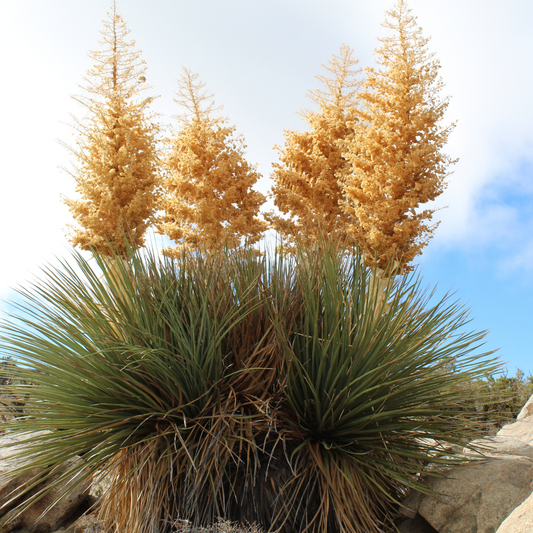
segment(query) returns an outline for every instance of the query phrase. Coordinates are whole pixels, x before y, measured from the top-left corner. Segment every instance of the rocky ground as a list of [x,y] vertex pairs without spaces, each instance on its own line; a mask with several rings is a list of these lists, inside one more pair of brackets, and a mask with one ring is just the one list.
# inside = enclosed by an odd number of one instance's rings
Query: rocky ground
[[495,436],[485,438],[474,442],[485,448],[485,459],[460,468],[444,471],[442,477],[428,477],[423,481],[436,493],[431,496],[413,493],[404,501],[402,512],[408,519],[399,526],[400,533],[533,533],[533,396],[523,408],[516,421],[503,427]]

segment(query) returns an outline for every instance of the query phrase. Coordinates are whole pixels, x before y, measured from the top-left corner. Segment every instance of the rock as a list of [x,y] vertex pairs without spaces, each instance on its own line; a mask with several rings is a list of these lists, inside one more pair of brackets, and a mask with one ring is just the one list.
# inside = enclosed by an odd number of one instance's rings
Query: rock
[[[78,507],[86,497],[90,488],[90,480],[86,480],[72,491],[68,496],[61,498],[58,502],[54,503],[60,492],[68,483],[64,484],[52,490],[20,515],[12,520],[17,515],[17,509],[14,509],[5,514],[0,520],[0,533],[4,531],[8,531],[14,527],[23,528],[27,529],[28,533],[46,533],[58,529]],[[56,480],[75,462],[82,460],[78,458],[74,458],[64,464],[64,466],[54,475],[49,478],[45,483],[50,483]],[[44,486],[41,484],[29,491],[24,497],[29,498]],[[47,512],[46,509],[53,504],[53,505]]]
[[523,457],[507,456],[500,459],[492,458],[487,462],[469,465],[446,472],[444,478],[430,478],[426,483],[436,494],[431,496],[412,493],[402,504],[423,516],[439,533],[494,533],[503,521],[515,507],[519,505],[530,495],[533,478],[533,460]]
[[530,495],[523,503],[516,508],[514,510],[503,522],[498,529],[496,533],[533,533],[533,495]]
[[505,455],[510,455],[526,457],[533,459],[533,446],[526,444],[521,440],[498,434],[493,437],[489,437],[473,442],[477,444],[481,444],[484,446],[490,446],[490,449],[485,450],[484,455],[487,457],[495,457]]
[[521,410],[517,417],[517,420],[521,420],[533,415],[533,396],[531,396]]
[[103,530],[100,521],[93,515],[85,515],[80,517],[77,521],[66,529],[64,533],[99,533]]
[[0,422],[7,422],[12,420],[23,415],[24,408],[25,402],[8,393],[2,393],[0,396]]
[[417,512],[426,519],[428,523],[440,533],[494,533],[511,512],[530,496],[533,486],[533,447],[529,445],[533,438],[533,424],[525,420],[505,426],[495,437],[474,441],[475,444],[491,447],[484,452],[486,459],[443,472],[441,478],[432,477],[426,478],[425,484],[437,494],[431,496],[413,492],[404,502],[403,514],[412,518]]
[[533,445],[533,418],[528,417],[504,426],[497,434],[498,436],[509,439],[514,439],[519,440],[530,446]]
[[[0,503],[3,507],[3,515],[0,519],[0,533],[8,532],[18,529],[26,533],[47,533],[59,529],[87,496],[91,485],[91,479],[86,480],[72,491],[69,495],[54,503],[62,489],[66,487],[65,483],[51,491],[17,517],[15,506],[39,491],[43,486],[57,480],[67,469],[77,462],[82,461],[79,457],[73,458],[63,464],[54,475],[22,496],[18,495],[21,491],[20,487],[27,481],[42,471],[42,469],[33,469],[27,474],[6,482],[6,477],[15,464],[11,456],[19,446],[5,450],[4,446],[13,444],[32,436],[32,434],[20,435],[7,434],[0,438],[0,473],[3,478],[3,485],[0,489]],[[46,509],[53,504],[53,506],[40,518]],[[69,481],[67,485],[73,482]]]
[[[14,480],[6,480],[6,475],[15,467],[15,463],[10,458],[20,446],[17,446],[18,443],[29,438],[43,434],[42,432],[23,435],[17,434],[5,434],[0,437],[0,509],[6,504],[9,499],[15,497],[17,488],[37,474],[42,469],[34,469],[24,475]],[[13,504],[8,507],[13,507]]]
[[403,522],[398,526],[398,533],[438,533],[421,515],[417,514],[414,518],[410,518]]

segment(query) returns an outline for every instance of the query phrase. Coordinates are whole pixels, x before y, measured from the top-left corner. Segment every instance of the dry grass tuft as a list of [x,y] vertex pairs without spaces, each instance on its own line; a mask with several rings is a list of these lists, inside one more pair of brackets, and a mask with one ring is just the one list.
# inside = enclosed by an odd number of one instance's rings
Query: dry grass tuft
[[205,528],[203,527],[193,527],[190,521],[178,519],[173,525],[175,533],[262,533],[262,529],[256,524],[248,525],[239,524],[238,522],[232,522],[219,517],[217,523]]

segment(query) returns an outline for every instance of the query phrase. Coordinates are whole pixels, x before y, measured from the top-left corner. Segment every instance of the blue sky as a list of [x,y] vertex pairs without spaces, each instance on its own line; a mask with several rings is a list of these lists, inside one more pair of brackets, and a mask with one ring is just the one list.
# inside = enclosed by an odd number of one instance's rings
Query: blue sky
[[[486,349],[498,349],[511,375],[519,367],[533,374],[533,352],[529,338],[533,284],[533,110],[532,31],[533,3],[529,0],[412,0],[408,2],[430,42],[429,48],[441,62],[446,95],[451,97],[446,122],[458,121],[445,152],[459,159],[445,193],[436,201],[436,207],[448,206],[436,215],[442,223],[418,262],[425,284],[439,286],[438,292],[456,291],[456,297],[472,310],[472,329],[488,330]],[[177,111],[172,97],[182,64],[199,73],[230,120],[247,139],[247,157],[264,176],[257,188],[266,193],[270,187],[271,163],[276,160],[275,144],[283,144],[283,129],[305,129],[297,111],[310,105],[304,94],[318,85],[314,77],[343,43],[351,46],[362,67],[374,65],[373,52],[385,30],[379,26],[393,0],[205,0],[121,0],[118,6],[148,66],[147,78],[154,95],[162,95],[153,105],[166,125]],[[0,48],[2,55],[2,120],[0,151],[2,157],[0,231],[3,252],[0,264],[0,299],[13,299],[13,287],[26,284],[42,265],[69,253],[64,231],[71,218],[59,197],[73,197],[73,181],[60,167],[69,167],[69,155],[57,140],[73,144],[70,114],[83,117],[70,95],[79,94],[84,74],[91,65],[86,51],[98,49],[99,32],[111,2],[107,0],[1,0],[0,5]]]

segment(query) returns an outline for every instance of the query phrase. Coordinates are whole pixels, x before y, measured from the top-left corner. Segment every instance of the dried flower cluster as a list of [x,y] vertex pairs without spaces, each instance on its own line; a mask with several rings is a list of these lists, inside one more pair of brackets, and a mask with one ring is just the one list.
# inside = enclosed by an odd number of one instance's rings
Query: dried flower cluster
[[252,189],[260,177],[255,167],[246,161],[244,140],[221,115],[197,75],[185,68],[178,84],[177,101],[184,111],[161,164],[161,179],[156,141],[158,129],[146,112],[152,98],[136,99],[145,83],[144,65],[132,44],[123,40],[128,32],[114,5],[113,12],[103,31],[105,51],[92,53],[97,65],[89,73],[88,97],[78,99],[90,111],[87,122],[77,122],[80,138],[75,154],[79,164],[74,174],[81,200],[66,200],[80,228],[73,232],[71,241],[85,249],[108,250],[112,247],[124,254],[126,234],[133,249],[143,245],[145,230],[151,225],[178,244],[164,252],[175,257],[181,249],[199,246],[209,249],[221,246],[235,248],[245,239],[254,244],[270,225],[292,245],[296,238],[312,243],[325,236],[342,236],[348,244],[358,242],[370,265],[375,259],[381,269],[394,260],[403,272],[413,269],[409,264],[421,252],[437,226],[430,224],[434,209],[420,207],[440,196],[446,185],[447,169],[454,161],[441,152],[454,125],[442,128],[440,124],[449,102],[438,97],[443,84],[438,74],[440,64],[427,50],[428,39],[424,38],[404,0],[397,0],[384,25],[391,33],[376,52],[381,69],[366,68],[366,79],[362,79],[351,49],[345,44],[325,67],[326,75],[317,76],[323,87],[308,94],[319,109],[302,112],[309,131],[285,131],[285,145],[277,148],[280,161],[274,164],[272,198],[280,214],[270,212],[259,218],[265,196]]
[[179,87],[176,100],[189,113],[179,116],[181,128],[170,141],[170,150],[166,159],[168,175],[164,181],[164,193],[160,207],[165,212],[156,229],[180,244],[176,247],[164,250],[167,255],[176,256],[183,247],[188,248],[201,246],[207,249],[224,246],[236,248],[244,237],[250,244],[258,241],[267,228],[266,223],[258,218],[259,210],[265,199],[264,195],[251,189],[260,176],[254,167],[247,162],[244,156],[245,145],[243,137],[235,135],[235,128],[228,125],[227,119],[216,116],[216,110],[197,74],[185,68],[178,83]]
[[376,260],[379,267],[385,269],[389,263],[396,261],[401,271],[413,270],[409,264],[428,242],[436,227],[428,224],[434,209],[420,209],[421,205],[435,199],[444,190],[447,167],[455,162],[441,152],[453,127],[443,128],[439,125],[448,105],[448,99],[440,100],[438,94],[444,85],[438,75],[439,63],[427,50],[428,39],[424,38],[404,0],[397,0],[394,9],[388,12],[384,27],[392,31],[392,36],[381,39],[383,45],[377,52],[381,70],[366,68],[366,79],[359,88],[353,69],[354,61],[349,48],[344,46],[326,69],[333,74],[333,79],[319,77],[327,90],[311,95],[320,108],[317,113],[306,113],[304,117],[312,129],[307,132],[286,132],[287,141],[280,158],[281,163],[275,164],[273,195],[275,206],[289,218],[270,215],[271,224],[284,235],[303,233],[309,239],[316,239],[317,229],[324,235],[340,232],[350,240],[358,242],[370,265]]
[[359,120],[355,113],[360,82],[357,76],[361,71],[353,69],[357,63],[353,58],[353,52],[348,46],[343,45],[338,56],[334,56],[328,65],[323,66],[330,76],[316,76],[325,88],[309,92],[308,96],[318,105],[318,111],[304,110],[303,115],[311,130],[305,132],[285,131],[286,142],[284,148],[276,147],[280,153],[280,162],[274,165],[272,197],[275,205],[286,218],[270,213],[267,217],[272,226],[290,242],[300,235],[306,242],[315,241],[319,235],[331,235],[339,231],[345,236],[350,219],[342,210],[340,200],[344,197],[339,177],[349,172],[348,162],[343,154],[345,141],[353,136]]
[[88,115],[84,121],[75,121],[79,135],[76,148],[71,149],[77,162],[73,175],[76,181],[76,190],[82,198],[77,200],[65,200],[74,218],[81,228],[72,228],[71,242],[86,250],[94,250],[111,255],[111,250],[124,255],[127,253],[126,239],[133,248],[143,247],[145,231],[153,222],[156,203],[159,174],[156,140],[158,129],[147,109],[154,98],[140,98],[144,90],[146,68],[139,52],[134,49],[134,43],[125,40],[129,32],[114,3],[109,20],[104,22],[103,39],[104,50],[90,53],[96,64],[88,73],[84,96],[74,98],[87,109]]
[[351,172],[345,181],[343,210],[351,218],[350,231],[365,252],[384,269],[390,261],[399,260],[404,270],[412,270],[407,264],[425,247],[437,226],[428,224],[434,212],[433,208],[420,210],[420,205],[433,200],[444,191],[448,165],[455,162],[441,152],[453,127],[441,128],[439,124],[448,105],[448,99],[440,100],[438,94],[443,85],[438,73],[440,64],[427,50],[428,39],[423,37],[414,17],[403,0],[398,0],[393,10],[387,12],[388,18],[384,26],[392,31],[392,36],[381,39],[383,45],[377,52],[382,70],[366,69],[365,91],[359,95],[364,104],[360,114],[363,125],[346,145],[346,156],[351,166]]

